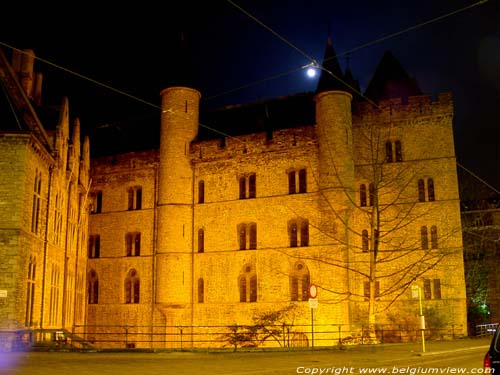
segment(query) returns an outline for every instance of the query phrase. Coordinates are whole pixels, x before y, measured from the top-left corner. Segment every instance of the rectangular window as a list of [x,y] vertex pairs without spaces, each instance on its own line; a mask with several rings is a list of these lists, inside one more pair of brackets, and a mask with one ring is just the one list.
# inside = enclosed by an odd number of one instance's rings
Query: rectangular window
[[423,290],[424,294],[424,299],[430,299],[432,298],[431,281],[430,279],[424,279],[424,286]]
[[434,294],[434,299],[441,299],[441,288],[440,279],[435,279],[433,280]]
[[239,199],[245,199],[246,197],[246,182],[245,177],[240,177],[239,180]]
[[[370,283],[369,281],[365,281],[364,284],[364,293],[365,301],[367,301],[369,299],[370,295]],[[379,298],[380,294],[380,285],[379,281],[375,281],[375,286],[374,284],[375,290],[375,298]]]
[[200,182],[199,180],[198,198],[198,203],[204,203],[205,199],[205,185],[203,180],[201,180]]
[[289,194],[295,194],[296,192],[296,188],[295,173],[294,171],[290,171],[288,174],[289,188]]
[[250,227],[249,249],[256,249],[257,247],[257,227],[255,223],[251,223],[249,227]]
[[256,196],[256,176],[257,175],[253,174],[249,176],[249,198],[255,198]]
[[306,170],[304,169],[300,169],[299,172],[299,193],[306,193],[307,191],[307,179]]

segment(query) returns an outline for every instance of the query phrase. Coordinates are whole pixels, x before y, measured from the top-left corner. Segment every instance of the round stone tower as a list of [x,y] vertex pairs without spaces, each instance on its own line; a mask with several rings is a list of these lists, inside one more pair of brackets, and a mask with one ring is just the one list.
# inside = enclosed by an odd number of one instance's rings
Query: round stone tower
[[184,87],[171,87],[161,91],[162,101],[162,109],[160,143],[160,157],[158,199],[158,225],[156,254],[157,266],[156,302],[170,307],[174,306],[183,311],[182,315],[186,314],[186,308],[192,303],[192,250],[193,236],[192,232],[193,220],[193,172],[190,162],[189,151],[190,143],[198,133],[199,105],[200,93],[196,90]]
[[321,92],[315,96],[317,133],[319,146],[319,187],[324,191],[346,190],[351,193],[354,186],[354,169],[353,150],[351,105],[352,95],[347,92],[335,90],[336,91],[329,91]]

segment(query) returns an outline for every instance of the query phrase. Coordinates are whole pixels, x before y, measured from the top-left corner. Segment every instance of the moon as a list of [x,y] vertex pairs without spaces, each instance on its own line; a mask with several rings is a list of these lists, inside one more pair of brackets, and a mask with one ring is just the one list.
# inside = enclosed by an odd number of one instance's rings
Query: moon
[[307,76],[310,78],[314,78],[316,75],[316,69],[312,68],[308,68],[307,71]]

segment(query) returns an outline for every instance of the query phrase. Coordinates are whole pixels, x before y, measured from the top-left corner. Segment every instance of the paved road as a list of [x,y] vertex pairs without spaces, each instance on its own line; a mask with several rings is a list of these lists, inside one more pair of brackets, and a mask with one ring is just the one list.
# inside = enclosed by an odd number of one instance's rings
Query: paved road
[[337,375],[350,374],[359,374],[369,368],[380,373],[392,374],[417,375],[426,374],[423,369],[439,368],[442,374],[453,374],[453,371],[462,371],[466,374],[481,373],[483,356],[490,341],[486,338],[427,343],[426,353],[422,353],[420,344],[400,344],[350,347],[344,350],[334,349],[320,349],[313,351],[225,353],[198,353],[184,352],[162,353],[79,353],[57,352],[15,353],[0,354],[0,374],[17,375],[133,375],[193,374],[212,375],[251,375],[255,374],[272,375],[312,374],[320,375],[333,374]]

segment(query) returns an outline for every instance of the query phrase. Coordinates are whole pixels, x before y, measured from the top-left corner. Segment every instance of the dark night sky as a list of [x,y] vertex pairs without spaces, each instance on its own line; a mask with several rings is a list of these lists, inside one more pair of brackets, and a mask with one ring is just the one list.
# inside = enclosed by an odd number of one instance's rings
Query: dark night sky
[[[0,27],[0,42],[19,48],[33,48],[37,56],[159,106],[159,91],[173,83],[180,72],[188,68],[203,97],[202,105],[207,108],[315,90],[317,81],[308,78],[300,71],[223,95],[212,97],[236,88],[296,69],[310,62],[305,57],[272,34],[225,0],[208,0],[204,2],[186,0],[181,7],[172,2],[149,4],[145,2],[117,6],[72,2],[70,8],[51,8],[48,4],[14,9]],[[349,65],[364,91],[384,51],[390,49],[410,74],[416,78],[424,92],[432,95],[451,90],[455,98],[455,141],[458,161],[500,190],[500,19],[499,0],[488,0],[483,4],[373,45],[358,49],[350,54]],[[337,54],[349,51],[385,36],[449,13],[477,2],[469,0],[345,1],[307,0],[234,0],[242,7],[307,54],[321,62],[329,28]],[[157,109],[38,61],[37,69],[44,72],[44,96],[47,102],[66,94],[69,98],[71,114],[80,117],[84,130],[112,126],[125,127],[133,119],[144,119],[144,124],[159,117]],[[178,47],[180,31],[185,31],[190,53],[187,60]],[[346,56],[340,57],[341,67],[346,68]]]

